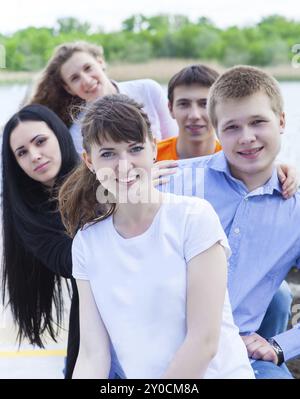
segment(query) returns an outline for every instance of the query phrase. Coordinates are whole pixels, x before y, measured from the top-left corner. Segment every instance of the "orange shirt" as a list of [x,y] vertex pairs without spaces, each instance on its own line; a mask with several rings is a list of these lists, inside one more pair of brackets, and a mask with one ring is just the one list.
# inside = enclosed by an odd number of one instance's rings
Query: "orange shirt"
[[[175,136],[158,142],[157,147],[158,152],[157,155],[157,161],[168,160],[178,160],[178,153],[177,155],[176,147],[178,136]],[[218,152],[223,149],[222,148],[220,143],[216,139],[216,143],[214,153]]]

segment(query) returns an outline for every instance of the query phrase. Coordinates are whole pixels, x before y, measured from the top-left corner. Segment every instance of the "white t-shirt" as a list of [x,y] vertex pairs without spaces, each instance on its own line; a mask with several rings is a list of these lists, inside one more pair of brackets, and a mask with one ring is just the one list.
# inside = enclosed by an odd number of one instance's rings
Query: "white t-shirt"
[[[117,83],[114,82],[121,94],[125,94],[139,103],[142,103],[151,123],[152,134],[159,140],[172,136],[178,135],[178,127],[175,121],[171,117],[168,108],[167,101],[167,97],[162,88],[156,81],[149,79],[143,79],[139,80],[135,80]],[[74,142],[76,150],[80,155],[82,152],[82,138],[80,124],[80,120],[83,114],[80,114],[78,118],[79,122],[75,122],[70,128],[70,132]]]
[[[210,204],[206,201],[195,197],[186,197],[166,194],[165,199],[151,225],[143,234],[127,239],[120,236],[114,227],[112,216],[94,225],[89,225],[77,233],[74,239],[72,248],[73,264],[73,276],[77,279],[89,280],[96,303],[121,365],[127,378],[160,378],[184,340],[186,333],[186,296],[187,264],[191,258],[204,251],[219,241],[229,254],[228,242],[217,215]],[[239,335],[238,328],[234,325],[228,295],[226,293],[218,352],[205,373],[205,378],[253,378],[253,372],[249,362],[245,347]],[[208,282],[214,290],[213,282]]]

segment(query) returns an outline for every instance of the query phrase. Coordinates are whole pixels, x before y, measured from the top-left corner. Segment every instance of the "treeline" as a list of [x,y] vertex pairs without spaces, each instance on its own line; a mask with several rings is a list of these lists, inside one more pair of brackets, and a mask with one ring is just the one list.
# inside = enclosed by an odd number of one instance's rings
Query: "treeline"
[[40,28],[30,27],[20,30],[9,36],[0,35],[0,44],[4,45],[6,53],[6,67],[10,70],[16,70],[31,71],[41,69],[46,63],[56,46],[65,41],[87,40],[104,46],[106,59],[110,62],[120,61],[133,62],[143,62],[153,58],[189,58],[214,61],[227,66],[241,63],[262,66],[284,64],[289,63],[293,56],[292,48],[295,44],[300,43],[300,22],[287,19],[281,16],[275,15],[264,18],[256,25],[241,28],[234,26],[222,30],[205,17],[199,18],[197,22],[191,22],[188,17],[181,15],[167,15],[163,14],[150,17],[135,15],[123,21],[121,31],[107,33],[100,29],[94,31],[88,22],[81,22],[74,18],[67,18],[59,19],[53,28]]

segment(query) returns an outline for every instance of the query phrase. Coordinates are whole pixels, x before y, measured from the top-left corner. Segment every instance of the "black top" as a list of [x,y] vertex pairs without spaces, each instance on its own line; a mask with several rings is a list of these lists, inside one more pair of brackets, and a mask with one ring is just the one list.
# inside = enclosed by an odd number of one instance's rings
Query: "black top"
[[[50,270],[54,273],[66,278],[71,279],[72,291],[72,298],[70,311],[68,340],[67,353],[67,359],[65,377],[67,379],[71,378],[76,361],[79,349],[79,301],[78,292],[75,280],[72,276],[72,256],[71,252],[72,244],[72,240],[65,232],[58,212],[48,214],[48,223],[51,219],[51,224],[55,225],[57,231],[52,233],[48,231],[44,233],[40,231],[35,233],[29,241],[27,238],[25,245],[36,258]],[[58,226],[62,227],[58,231]]]

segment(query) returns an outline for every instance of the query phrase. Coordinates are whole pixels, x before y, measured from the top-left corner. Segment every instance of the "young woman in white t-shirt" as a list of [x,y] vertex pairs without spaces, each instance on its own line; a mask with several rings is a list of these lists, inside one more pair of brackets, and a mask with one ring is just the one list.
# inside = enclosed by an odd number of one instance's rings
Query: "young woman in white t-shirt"
[[217,216],[210,204],[204,200],[162,193],[153,187],[151,172],[156,154],[156,146],[150,130],[150,124],[147,116],[139,105],[125,95],[111,95],[98,100],[86,111],[83,124],[84,164],[71,175],[60,191],[60,208],[66,228],[74,238],[72,250],[74,276],[78,286],[80,301],[80,348],[73,378],[108,378],[112,360],[111,352],[115,353],[123,370],[123,378],[253,378],[253,372],[248,360],[246,349],[233,322],[226,286],[226,256],[229,252],[227,240]]

